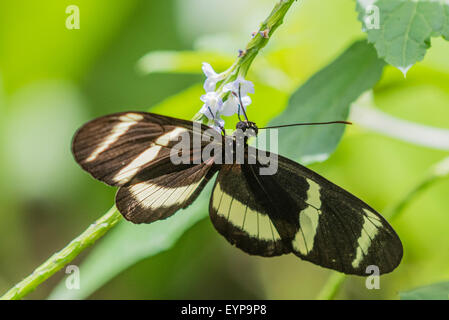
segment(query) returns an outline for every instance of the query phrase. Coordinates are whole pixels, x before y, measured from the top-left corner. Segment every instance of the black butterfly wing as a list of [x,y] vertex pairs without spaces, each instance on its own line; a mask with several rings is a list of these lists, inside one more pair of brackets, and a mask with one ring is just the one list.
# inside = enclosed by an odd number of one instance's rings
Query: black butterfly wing
[[[123,112],[100,117],[85,124],[76,132],[72,142],[72,152],[78,164],[95,178],[112,186],[120,186],[129,182],[143,169],[163,160],[169,159],[171,148],[177,143],[180,136],[187,134],[192,142],[194,133],[192,121],[183,120],[145,112]],[[203,134],[209,127],[200,124],[200,129],[196,134]]]
[[402,258],[403,252],[402,244],[396,233],[386,220],[377,212],[363,201],[314,172],[282,156],[278,156],[278,169],[277,174],[270,176],[256,176],[260,183],[270,186],[265,192],[273,194],[276,190],[281,189],[290,197],[289,201],[282,200],[289,205],[282,205],[283,217],[290,223],[295,222],[295,232],[282,233],[285,238],[291,241],[292,251],[301,258],[322,266],[349,274],[366,275],[366,267],[370,265],[377,265],[381,274],[390,272],[398,266]]
[[[93,120],[87,123],[78,130],[72,142],[72,151],[76,160],[84,170],[90,173],[93,177],[110,185],[120,186],[116,196],[116,206],[125,218],[135,223],[150,223],[157,220],[167,218],[178,210],[191,204],[210,178],[217,171],[211,158],[203,162],[194,160],[200,160],[202,148],[206,142],[201,140],[202,136],[209,137],[206,132],[209,127],[198,124],[199,129],[194,131],[193,122],[144,112],[123,112],[104,116]],[[174,164],[171,158],[171,151],[178,142],[181,135],[187,135],[189,164]],[[193,140],[199,136],[200,146],[193,146]],[[214,143],[222,143],[219,139]]]
[[189,167],[179,171],[176,171],[162,175],[155,178],[120,187],[116,196],[116,206],[126,219],[135,223],[148,223],[167,218],[175,213],[180,209],[186,208],[195,200],[207,183],[215,173],[217,169],[211,164],[203,163],[198,165]]
[[[366,276],[367,265],[378,265],[380,273],[388,273],[398,266],[402,257],[402,245],[396,233],[383,217],[361,200],[312,171],[284,157],[278,156],[278,169],[275,175],[260,175],[261,164],[244,165],[234,172],[239,178],[234,177],[234,182],[228,177],[219,175],[211,200],[210,214],[216,228],[231,243],[249,253],[266,256],[292,252],[303,259],[324,267],[333,269],[344,273]],[[271,221],[281,239],[274,238],[280,250],[274,250],[272,246],[257,237],[249,237],[248,232],[239,238],[233,234],[239,234],[247,227],[238,220],[233,219],[233,208],[226,215],[226,206],[220,205],[218,208],[212,204],[217,201],[214,197],[218,186],[234,186],[234,190],[229,188],[225,194],[232,199],[239,198],[244,206],[249,204]],[[244,198],[235,195],[243,188],[248,196]]]
[[225,164],[221,168],[216,180],[210,201],[209,210],[211,220],[214,226],[220,234],[224,236],[230,243],[250,254],[264,256],[277,256],[290,252],[289,247],[285,245],[271,219],[271,213],[256,193],[260,191],[250,186],[251,181],[246,176],[249,166],[244,164]]

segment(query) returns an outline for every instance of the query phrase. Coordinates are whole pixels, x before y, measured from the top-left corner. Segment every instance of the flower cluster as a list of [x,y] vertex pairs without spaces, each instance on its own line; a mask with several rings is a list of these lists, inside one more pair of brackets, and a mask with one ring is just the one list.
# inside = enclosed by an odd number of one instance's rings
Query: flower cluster
[[[239,75],[235,81],[226,84],[216,92],[216,87],[217,83],[225,79],[228,74],[225,72],[218,74],[214,71],[210,64],[206,63],[203,63],[202,69],[207,78],[204,84],[204,88],[207,94],[202,95],[200,99],[204,103],[200,111],[203,114],[210,120],[214,122],[213,127],[220,132],[224,126],[224,121],[220,116],[230,116],[237,113],[242,114],[243,112],[239,109],[244,107],[245,113],[247,108],[251,103],[251,99],[248,95],[248,93],[254,93],[254,86],[252,82],[244,79]],[[223,102],[223,97],[227,95],[227,99]],[[239,105],[241,100],[243,106]]]

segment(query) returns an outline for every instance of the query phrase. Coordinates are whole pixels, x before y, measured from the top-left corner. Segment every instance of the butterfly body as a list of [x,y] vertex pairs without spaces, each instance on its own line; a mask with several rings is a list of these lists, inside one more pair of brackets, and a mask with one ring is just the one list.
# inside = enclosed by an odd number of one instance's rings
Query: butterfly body
[[[243,120],[237,124],[237,134],[230,136],[220,134],[207,126],[189,121],[143,112],[126,112],[101,117],[86,124],[78,130],[73,140],[72,149],[76,161],[95,178],[108,184],[119,187],[116,197],[117,208],[127,220],[136,223],[148,223],[167,218],[192,203],[211,179],[218,173],[209,203],[209,214],[214,227],[229,242],[249,254],[269,257],[292,253],[303,259],[324,267],[350,274],[366,276],[366,266],[377,265],[381,274],[390,272],[399,265],[402,255],[402,245],[396,233],[382,216],[361,200],[312,171],[282,156],[270,153],[265,157],[261,157],[261,151],[248,145],[247,137],[257,135],[258,129],[255,123]],[[272,175],[262,173],[276,161],[276,171]],[[181,140],[185,141],[184,148],[178,149]]]
[[258,132],[258,128],[256,124],[254,122],[246,121],[239,121],[236,125],[236,130],[240,130],[243,132],[245,132],[252,129],[254,137],[255,136],[257,136]]

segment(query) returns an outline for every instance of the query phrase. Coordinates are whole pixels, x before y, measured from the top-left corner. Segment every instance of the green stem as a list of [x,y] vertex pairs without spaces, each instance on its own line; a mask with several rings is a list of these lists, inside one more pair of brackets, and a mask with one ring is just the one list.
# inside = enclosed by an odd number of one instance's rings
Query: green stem
[[404,210],[416,196],[422,192],[430,186],[441,179],[449,177],[449,157],[447,157],[430,168],[426,176],[422,179],[420,183],[415,186],[399,201],[395,205],[391,207],[386,210],[386,216],[390,218],[390,220],[397,219]]
[[122,216],[114,206],[103,216],[88,227],[83,233],[73,240],[64,248],[60,251],[54,254],[45,262],[33,271],[34,272],[18,283],[0,298],[2,300],[16,300],[22,298],[32,291],[39,285],[70,262],[85,249],[91,245],[100,238],[111,228],[121,220]]
[[336,272],[333,272],[329,277],[327,281],[316,298],[318,300],[330,300],[334,299],[338,292],[340,287],[344,281],[345,279],[345,274]]
[[[121,219],[121,215],[114,206],[109,211],[63,249],[52,256],[31,274],[12,288],[3,296],[0,299],[21,299],[26,295],[72,260],[85,249],[101,237]],[[249,42],[246,48],[246,53],[239,57],[231,67],[228,77],[223,81],[222,86],[227,83],[236,78],[237,74],[245,76],[252,62],[260,50],[268,43],[269,39],[258,34]],[[268,17],[261,25],[260,30],[269,29],[268,35],[271,36],[277,27],[282,24],[284,17],[288,10],[295,0],[280,0],[276,5]],[[193,119],[200,119],[197,114]]]
[[[441,179],[449,176],[449,156],[432,167],[424,178],[404,195],[397,203],[385,210],[385,216],[389,218],[390,221],[397,219],[404,210],[419,194],[437,181]],[[335,298],[341,287],[341,286],[346,278],[346,275],[337,272],[333,272],[324,286],[316,298],[322,300],[330,300]]]
[[262,49],[265,47],[274,31],[282,24],[285,16],[287,12],[295,0],[282,0],[278,3],[277,3],[270,14],[260,26],[258,31],[267,31],[267,38],[258,33],[248,44],[242,56],[238,61],[236,67],[237,73],[245,77],[254,59],[260,51]]
[[[221,83],[219,87],[216,91],[221,92],[225,84],[226,84],[236,79],[238,75],[245,77],[253,61],[259,52],[266,46],[275,30],[282,24],[285,16],[291,6],[296,0],[280,0],[275,6],[270,14],[260,26],[259,31],[268,30],[267,37],[265,37],[258,33],[254,37],[247,45],[241,56],[240,55],[227,72],[227,76]],[[198,120],[203,119],[205,120],[203,115],[199,112],[195,115],[194,119]]]

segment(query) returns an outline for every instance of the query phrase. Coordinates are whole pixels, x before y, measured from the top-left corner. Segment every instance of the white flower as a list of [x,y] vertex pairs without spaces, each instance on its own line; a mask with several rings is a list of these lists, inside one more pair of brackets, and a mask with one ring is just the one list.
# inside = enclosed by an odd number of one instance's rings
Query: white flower
[[243,114],[243,110],[239,110],[240,102],[238,97],[239,95],[239,87],[240,89],[240,94],[243,106],[246,113],[246,107],[252,103],[251,98],[246,94],[250,93],[254,93],[254,86],[252,82],[246,80],[239,76],[236,80],[232,82],[225,85],[223,89],[224,92],[231,92],[227,100],[224,102],[221,114],[225,116],[230,116],[237,113]]
[[[240,76],[234,81],[225,85],[221,90],[215,91],[216,86],[218,82],[224,80],[229,71],[229,70],[219,74],[214,71],[210,64],[203,62],[202,69],[207,78],[204,84],[205,94],[200,98],[204,103],[200,111],[204,115],[209,119],[209,123],[213,123],[213,128],[220,132],[224,126],[224,121],[220,116],[229,116],[238,113],[242,116],[243,112],[242,107],[246,112],[246,107],[252,103],[251,99],[248,95],[248,93],[254,93],[254,86],[252,82],[246,80]],[[229,92],[227,99],[223,104],[222,97],[228,92]],[[243,106],[240,106],[240,101],[239,96],[240,96]]]
[[242,77],[238,76],[236,80],[232,82],[225,85],[223,89],[224,93],[230,91],[237,95],[239,94],[239,85],[240,87],[240,93],[242,97],[247,96],[248,92],[253,94],[255,92],[254,88],[254,84],[250,81],[246,80]]
[[207,78],[203,86],[206,92],[213,92],[215,89],[217,83],[225,78],[225,73],[217,74],[209,63],[203,62],[202,65],[202,69]]
[[[233,96],[235,95],[230,95],[226,101],[224,102],[223,107],[221,111],[221,114],[225,116],[230,116],[232,115],[240,112],[240,115],[243,115],[243,111],[239,109],[240,102],[238,98],[239,97]],[[243,107],[246,113],[246,107],[252,103],[251,99],[249,96],[245,96],[241,98],[242,100]]]
[[213,92],[208,92],[204,95],[201,96],[200,100],[204,102],[204,103],[200,111],[202,113],[209,119],[214,119],[218,118],[223,106],[223,102],[219,96],[216,92],[212,91]]

